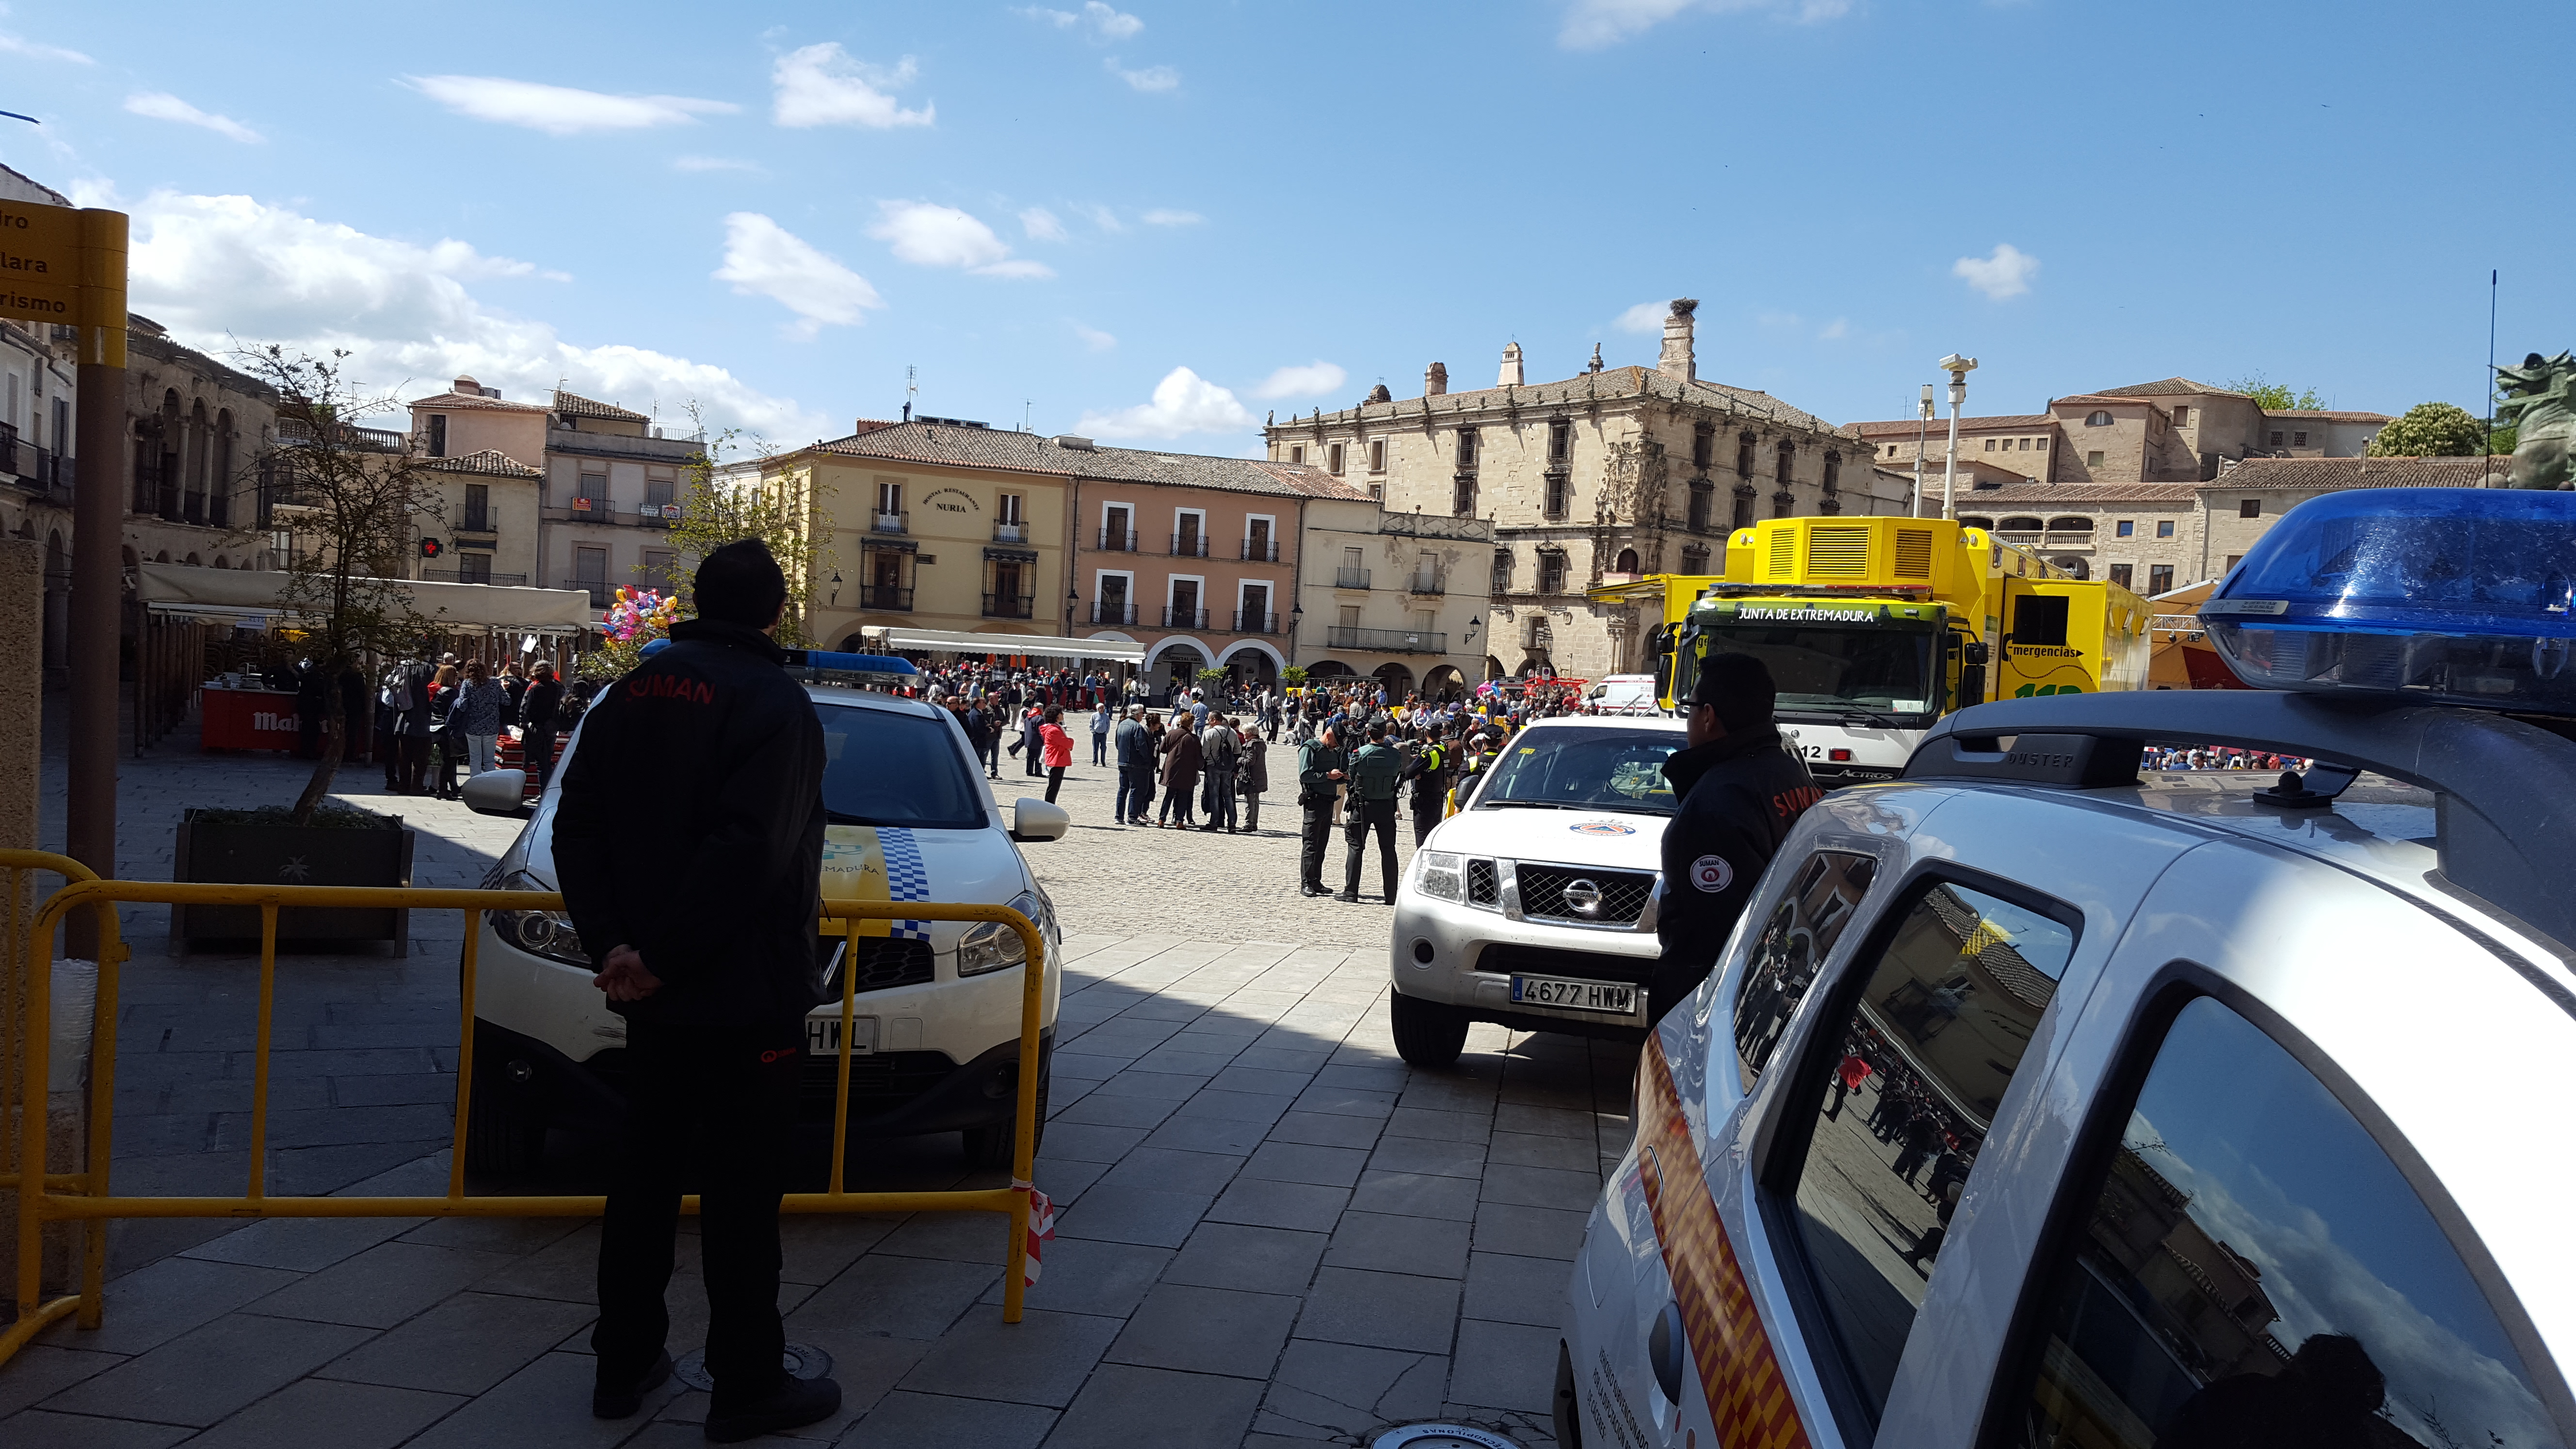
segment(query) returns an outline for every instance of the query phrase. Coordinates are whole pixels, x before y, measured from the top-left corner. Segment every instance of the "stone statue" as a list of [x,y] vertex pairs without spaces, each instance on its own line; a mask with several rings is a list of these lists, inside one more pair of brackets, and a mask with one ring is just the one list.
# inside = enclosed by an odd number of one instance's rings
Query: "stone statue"
[[2569,489],[2576,486],[2576,460],[2571,460],[2571,442],[2576,442],[2576,401],[2570,401],[2571,384],[2576,384],[2576,354],[2564,351],[2550,359],[2531,352],[2520,366],[2505,365],[2497,368],[2500,397],[2496,409],[2502,422],[2519,426],[2518,441],[2507,472],[2507,486],[2528,489]]

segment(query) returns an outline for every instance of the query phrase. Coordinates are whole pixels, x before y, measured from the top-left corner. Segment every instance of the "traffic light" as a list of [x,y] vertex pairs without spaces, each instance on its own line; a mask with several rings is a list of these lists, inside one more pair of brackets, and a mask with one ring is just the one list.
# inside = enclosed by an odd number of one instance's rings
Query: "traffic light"
[[419,553],[423,559],[434,559],[440,557],[443,551],[443,545],[439,540],[429,537],[424,537],[419,540]]

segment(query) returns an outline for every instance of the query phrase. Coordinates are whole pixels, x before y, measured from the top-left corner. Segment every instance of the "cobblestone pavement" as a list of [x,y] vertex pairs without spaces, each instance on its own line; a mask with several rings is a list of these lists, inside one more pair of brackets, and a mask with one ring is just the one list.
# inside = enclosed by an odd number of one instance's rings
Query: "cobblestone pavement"
[[[790,1220],[786,1228],[788,1335],[834,1356],[846,1407],[799,1437],[852,1445],[1356,1444],[1387,1423],[1452,1417],[1545,1445],[1557,1326],[1584,1212],[1627,1139],[1630,1049],[1479,1026],[1456,1070],[1416,1073],[1394,1057],[1384,1016],[1386,907],[1298,898],[1291,830],[1232,836],[1108,827],[1108,772],[1076,768],[1059,799],[1078,821],[1067,841],[1027,849],[1067,921],[1066,980],[1049,1124],[1035,1177],[1063,1210],[1023,1324],[999,1323],[1001,1220],[980,1214]],[[697,1442],[705,1396],[667,1388],[634,1420],[604,1425],[586,1414],[595,1227],[567,1219],[116,1223],[104,1329],[57,1325],[0,1371],[0,1445],[658,1445]],[[455,1044],[454,923],[420,913],[411,956],[305,956],[281,963],[271,1108],[272,1191],[441,1191]],[[119,1036],[117,1183],[125,1191],[235,1190],[245,1170],[253,961],[219,955],[171,959],[138,908]],[[181,806],[290,799],[302,770],[276,758],[200,758],[184,734],[124,771],[126,871],[166,879],[169,829]],[[407,800],[423,884],[476,880],[516,828],[440,802]],[[875,1146],[853,1164],[853,1187],[977,1185],[946,1136]],[[683,1237],[672,1346],[694,1348],[704,1328],[692,1240]],[[559,1134],[549,1181],[490,1187],[597,1190],[596,1158]],[[1006,758],[999,799],[1038,794]],[[362,804],[382,779],[362,769],[342,781]]]

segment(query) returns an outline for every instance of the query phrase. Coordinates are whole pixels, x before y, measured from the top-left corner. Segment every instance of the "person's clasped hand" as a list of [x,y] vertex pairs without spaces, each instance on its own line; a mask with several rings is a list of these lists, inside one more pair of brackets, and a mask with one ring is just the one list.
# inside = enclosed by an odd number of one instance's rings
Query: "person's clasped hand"
[[659,988],[661,982],[645,967],[639,952],[630,946],[621,944],[610,951],[601,970],[593,976],[593,984],[604,992],[612,1002],[633,1002],[643,1000]]

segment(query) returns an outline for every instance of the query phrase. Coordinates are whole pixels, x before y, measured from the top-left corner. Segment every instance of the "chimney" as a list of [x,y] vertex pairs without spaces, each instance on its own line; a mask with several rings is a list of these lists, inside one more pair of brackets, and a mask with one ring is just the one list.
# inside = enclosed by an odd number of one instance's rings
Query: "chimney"
[[1517,341],[1507,344],[1503,353],[1497,386],[1511,387],[1525,385],[1523,352]]
[[453,380],[452,389],[457,394],[470,396],[481,395],[483,390],[474,378],[469,375],[460,375]]
[[1445,363],[1433,362],[1426,368],[1424,391],[1425,396],[1434,396],[1445,395],[1448,390],[1448,377]]
[[1679,382],[1695,381],[1694,335],[1693,314],[1698,303],[1696,299],[1682,298],[1673,300],[1664,323],[1662,346],[1658,364],[1658,372]]

